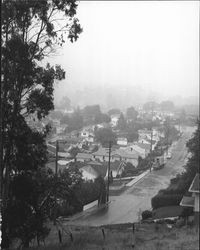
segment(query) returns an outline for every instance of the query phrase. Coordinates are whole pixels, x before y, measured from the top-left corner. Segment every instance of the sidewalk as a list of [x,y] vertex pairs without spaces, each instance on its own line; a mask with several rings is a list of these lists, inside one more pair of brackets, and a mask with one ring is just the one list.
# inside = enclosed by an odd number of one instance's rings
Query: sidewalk
[[66,221],[70,222],[76,220],[80,218],[88,215],[88,214],[92,215],[91,214],[95,213],[100,210],[108,206],[108,204],[112,201],[107,202],[106,204],[98,205],[100,206],[96,205],[94,206],[89,209],[86,210],[76,214],[70,217],[59,217],[58,219],[63,222]]
[[129,187],[136,183],[144,177],[151,171],[149,170],[147,170],[141,174],[133,179],[133,180],[126,184],[127,187]]

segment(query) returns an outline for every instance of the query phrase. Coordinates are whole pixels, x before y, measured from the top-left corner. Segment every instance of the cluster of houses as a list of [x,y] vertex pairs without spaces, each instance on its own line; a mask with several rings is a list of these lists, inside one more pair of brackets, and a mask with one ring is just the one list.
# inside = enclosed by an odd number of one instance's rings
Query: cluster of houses
[[[64,141],[64,144],[62,144],[62,153],[60,149],[58,156],[66,159],[65,165],[61,164],[60,165],[61,168],[66,167],[66,164],[69,163],[68,156],[69,158],[69,150],[74,147],[78,147],[82,151],[76,155],[75,161],[81,165],[80,169],[82,172],[83,178],[88,179],[95,179],[100,175],[106,178],[109,158],[109,152],[108,148],[105,148],[100,145],[95,143],[94,129],[104,127],[103,123],[98,125],[93,125],[85,127],[80,131],[74,131],[71,135],[59,136],[51,140],[51,142],[47,144],[49,152],[55,155],[56,144],[55,146],[56,140]],[[137,141],[129,143],[126,137],[117,137],[117,145],[113,146],[111,150],[110,159],[111,173],[114,178],[121,175],[124,170],[125,165],[129,162],[136,168],[138,167],[138,162],[140,158],[144,159],[150,153],[152,144],[152,149],[153,151],[161,137],[164,137],[164,134],[157,129],[155,127],[152,131],[145,129],[138,131],[139,136]],[[97,149],[94,153],[93,150],[83,150],[83,145],[87,145],[91,149],[95,144]],[[53,169],[55,164],[51,164]]]
[[[56,129],[55,137],[50,140],[47,145],[49,153],[55,154],[56,145],[55,144],[57,140],[66,142],[62,146],[62,150],[58,151],[58,156],[64,158],[68,162],[70,148],[76,147],[80,149],[81,153],[77,154],[74,160],[78,163],[82,164],[83,177],[87,179],[92,179],[96,178],[100,174],[106,176],[107,169],[109,157],[108,149],[103,147],[99,144],[95,142],[95,129],[105,128],[109,126],[113,129],[115,129],[118,123],[119,117],[120,119],[120,114],[110,115],[111,120],[109,125],[104,123],[92,125],[85,127],[81,130],[77,131],[73,131],[69,134],[65,133],[65,129],[66,125],[62,125],[58,119],[50,119]],[[112,147],[112,151],[110,156],[111,168],[112,173],[113,177],[120,175],[123,171],[125,164],[130,163],[136,168],[138,167],[139,158],[143,159],[147,157],[151,150],[154,150],[157,144],[164,135],[159,129],[155,127],[151,130],[145,129],[138,130],[138,140],[131,143],[129,143],[126,137],[119,135],[117,139],[117,145]],[[157,119],[161,122],[164,121],[166,114],[162,114],[154,111],[153,118]],[[138,117],[143,117],[146,113],[142,110],[138,110]],[[96,151],[92,149],[96,146]],[[83,147],[85,145],[88,147]]]

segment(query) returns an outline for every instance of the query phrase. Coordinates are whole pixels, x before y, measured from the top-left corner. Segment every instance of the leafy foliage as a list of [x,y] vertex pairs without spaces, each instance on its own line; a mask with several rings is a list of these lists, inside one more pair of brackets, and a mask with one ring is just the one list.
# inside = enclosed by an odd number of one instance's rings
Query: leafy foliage
[[124,113],[121,113],[118,121],[117,128],[121,130],[125,130],[127,127],[127,122],[123,114]]
[[[27,124],[27,120],[32,116],[37,120],[44,118],[54,108],[53,99],[54,82],[59,81],[65,78],[65,71],[58,65],[52,66],[48,64],[42,67],[42,60],[64,43],[64,32],[68,32],[68,37],[72,42],[76,41],[82,30],[78,21],[75,17],[77,5],[75,1],[63,0],[54,0],[50,1],[42,0],[31,1],[27,0],[4,0],[2,3],[2,36],[1,40],[2,50],[2,62],[1,66],[2,74],[1,101],[1,109],[2,113],[0,117],[3,145],[0,144],[1,181],[3,202],[2,215],[2,248],[9,248],[9,242],[15,237],[20,238],[23,246],[28,246],[30,240],[36,236],[39,238],[45,236],[48,232],[44,225],[48,212],[48,206],[52,203],[48,194],[52,192],[53,180],[51,173],[44,173],[43,171],[47,158],[47,152],[45,142],[45,138],[49,130],[48,126],[43,132],[39,132],[30,128]],[[58,24],[61,14],[64,22]],[[51,185],[44,186],[47,182],[51,182]]]
[[102,144],[103,146],[107,146],[107,148],[110,141],[112,144],[116,144],[116,134],[109,128],[100,128],[102,129],[98,129],[95,133],[95,136],[96,140]]
[[134,107],[129,107],[128,109],[127,107],[126,115],[127,119],[130,119],[135,121],[137,119],[138,113],[135,109]]
[[109,109],[108,114],[109,116],[114,115],[119,115],[121,112],[119,109],[115,108],[110,110]]

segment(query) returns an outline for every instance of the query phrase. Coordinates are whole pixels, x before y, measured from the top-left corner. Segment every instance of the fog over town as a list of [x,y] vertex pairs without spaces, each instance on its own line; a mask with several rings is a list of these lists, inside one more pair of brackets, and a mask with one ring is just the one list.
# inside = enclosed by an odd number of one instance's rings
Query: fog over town
[[75,43],[66,42],[55,57],[49,58],[54,63],[61,63],[66,72],[66,79],[55,87],[55,103],[59,103],[63,96],[67,96],[71,101],[74,106],[82,106],[96,104],[98,95],[98,102],[104,110],[113,107],[119,107],[119,99],[121,108],[126,108],[130,105],[140,105],[146,101],[155,100],[160,101],[168,99],[174,101],[174,105],[191,104],[198,104],[199,82],[199,16],[198,1],[168,2],[106,2],[96,1],[90,2],[84,1],[79,4],[77,15],[82,25],[84,33],[80,37]]

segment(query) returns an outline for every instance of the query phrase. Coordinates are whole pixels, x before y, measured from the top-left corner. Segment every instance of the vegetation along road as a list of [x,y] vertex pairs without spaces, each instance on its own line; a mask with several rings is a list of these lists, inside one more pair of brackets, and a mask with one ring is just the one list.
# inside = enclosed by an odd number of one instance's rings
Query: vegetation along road
[[100,226],[100,225],[111,224],[123,223],[134,222],[138,221],[139,211],[143,211],[147,209],[151,209],[151,198],[156,195],[159,190],[167,187],[170,183],[170,179],[176,176],[176,174],[184,171],[183,167],[187,160],[188,154],[186,146],[186,142],[191,136],[195,130],[195,127],[184,127],[183,130],[183,134],[181,138],[172,145],[172,158],[168,160],[164,168],[156,171],[152,171],[148,174],[142,179],[127,190],[119,196],[110,196],[110,202],[108,206],[90,214],[86,214],[72,221],[66,223],[66,225],[72,224],[77,225]]

